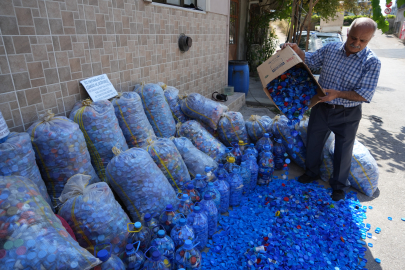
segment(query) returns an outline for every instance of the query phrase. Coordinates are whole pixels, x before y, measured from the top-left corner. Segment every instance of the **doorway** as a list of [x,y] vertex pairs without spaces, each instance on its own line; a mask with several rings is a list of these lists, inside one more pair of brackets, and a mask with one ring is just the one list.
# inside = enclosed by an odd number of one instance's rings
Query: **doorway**
[[239,11],[239,0],[230,0],[230,12],[229,33],[229,60],[237,60],[237,52],[238,54],[237,45],[238,39]]

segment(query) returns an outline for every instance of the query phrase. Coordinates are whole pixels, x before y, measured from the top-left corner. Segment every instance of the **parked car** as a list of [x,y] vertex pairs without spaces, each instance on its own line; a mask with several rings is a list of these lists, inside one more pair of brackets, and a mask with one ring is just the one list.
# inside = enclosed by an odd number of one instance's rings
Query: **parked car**
[[[329,43],[334,42],[343,42],[342,36],[338,33],[326,33],[314,31],[310,31],[310,35],[315,37],[321,40],[322,44],[322,46],[324,46]],[[305,51],[306,45],[307,35],[307,31],[303,31],[301,37],[299,44],[298,43],[299,48]],[[285,43],[281,44],[280,43],[280,48],[283,44]]]

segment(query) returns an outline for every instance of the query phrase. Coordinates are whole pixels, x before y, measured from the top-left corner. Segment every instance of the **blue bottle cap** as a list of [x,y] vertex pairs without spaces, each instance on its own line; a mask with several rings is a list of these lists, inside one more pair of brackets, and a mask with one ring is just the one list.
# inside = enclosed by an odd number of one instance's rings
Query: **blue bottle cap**
[[168,204],[166,207],[166,211],[169,212],[173,211],[173,207],[172,204]]
[[213,182],[209,182],[208,185],[209,187],[213,187],[214,186]]
[[184,248],[188,250],[191,249],[192,249],[193,246],[192,241],[187,239],[185,242],[184,247]]
[[250,147],[254,147],[254,144],[252,143],[250,143]]
[[163,238],[165,235],[165,231],[163,230],[159,230],[157,234],[159,238]]
[[147,213],[146,213],[144,217],[144,221],[149,222],[152,218],[151,214]]
[[225,178],[223,174],[220,174],[218,177],[219,180],[223,180]]
[[226,148],[225,151],[225,153],[230,153],[232,151],[228,148]]
[[264,136],[264,137],[269,138],[269,133],[265,133]]
[[381,260],[378,258],[377,258],[374,260],[378,263],[381,263]]
[[201,179],[201,177],[202,179],[201,174],[196,174],[196,179]]
[[184,201],[189,200],[189,198],[188,194],[183,194],[181,200],[182,200]]
[[218,168],[221,168],[221,170],[224,166],[224,164],[220,164],[219,163]]
[[242,163],[241,161],[241,166],[246,166],[246,162],[244,160]]
[[264,151],[269,151],[270,150],[270,146],[266,145],[262,148],[264,148]]
[[211,167],[207,166],[205,168],[205,172],[207,172],[211,171]]
[[133,250],[134,248],[133,244],[127,244],[126,247],[126,251],[129,252]]
[[103,262],[107,261],[109,259],[110,255],[108,251],[104,249],[102,250],[100,250],[97,254],[97,258],[98,258]]
[[161,257],[161,255],[159,251],[154,251],[152,254],[152,260],[155,261],[159,261]]
[[204,200],[211,200],[212,198],[210,194],[206,193],[204,195]]
[[186,188],[187,190],[191,190],[195,188],[194,187],[192,183],[189,183]]
[[179,220],[179,225],[182,226],[186,225],[186,219],[182,218]]
[[237,174],[238,173],[238,169],[237,168],[233,168],[233,173]]
[[142,226],[141,222],[136,222],[134,226],[136,228],[134,229],[138,229],[142,228]]
[[201,212],[201,207],[197,206],[194,207],[194,212],[197,213]]
[[265,157],[270,157],[270,153],[268,152],[266,152],[265,155]]

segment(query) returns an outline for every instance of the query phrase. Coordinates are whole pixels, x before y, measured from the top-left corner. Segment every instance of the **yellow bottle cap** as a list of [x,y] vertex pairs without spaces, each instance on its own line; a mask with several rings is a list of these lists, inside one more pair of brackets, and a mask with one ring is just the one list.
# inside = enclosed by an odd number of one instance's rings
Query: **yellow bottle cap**
[[227,160],[229,163],[234,163],[235,162],[235,158],[233,157],[228,157]]

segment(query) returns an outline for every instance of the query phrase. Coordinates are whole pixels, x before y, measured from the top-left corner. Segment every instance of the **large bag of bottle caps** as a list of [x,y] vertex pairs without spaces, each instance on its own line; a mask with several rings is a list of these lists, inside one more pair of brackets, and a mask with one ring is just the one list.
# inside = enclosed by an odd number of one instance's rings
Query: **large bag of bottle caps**
[[320,176],[322,180],[327,181],[333,176],[333,157],[330,153],[329,150],[332,144],[334,144],[335,136],[336,135],[332,132],[331,132],[326,142],[322,151],[322,163],[320,167]]
[[108,165],[106,170],[109,182],[114,190],[122,200],[130,214],[132,221],[141,221],[142,214],[151,213],[161,213],[165,209],[166,205],[170,204],[175,205],[177,202],[176,193],[162,172],[152,159],[148,152],[143,149],[137,148],[132,148],[124,152],[122,152],[114,148],[115,156]]
[[[375,160],[368,150],[363,144],[356,140],[355,141],[353,149],[351,164],[351,167],[348,179],[351,185],[358,190],[370,197],[372,196],[375,191],[378,187],[379,170],[377,164]],[[334,144],[331,144],[330,153],[333,157],[334,153]]]
[[224,145],[231,147],[231,143],[237,141],[237,142],[242,141],[247,144],[248,140],[248,136],[245,125],[245,122],[241,113],[240,112],[228,111],[230,112],[225,112],[219,122],[218,127],[219,138]]
[[176,138],[172,137],[173,142],[181,155],[185,163],[192,178],[195,178],[196,174],[205,175],[205,167],[208,167],[216,169],[218,167],[218,163],[213,159],[195,147],[190,140],[184,137]]
[[41,194],[49,205],[53,208],[53,205],[49,196],[44,182],[42,178],[35,159],[35,154],[31,143],[30,136],[26,132],[20,133],[13,132],[8,135],[6,142],[0,143],[0,175],[3,176],[16,175],[26,177],[36,184]]
[[90,155],[82,132],[77,124],[66,117],[60,116],[55,117],[51,111],[48,111],[41,119],[33,124],[27,131],[30,136],[35,153],[39,168],[46,185],[54,207],[56,207],[61,203],[58,199],[63,189],[65,184],[70,177],[78,173],[90,175],[93,178],[89,181],[92,183],[100,181],[92,165]]
[[223,114],[228,111],[228,107],[221,104],[205,97],[197,93],[192,93],[181,100],[181,108],[184,114],[190,118],[199,120],[210,126],[212,129],[217,130],[218,124],[220,119]]
[[251,140],[255,143],[264,136],[265,132],[271,134],[272,132],[271,128],[273,121],[269,116],[265,116],[251,115],[251,117],[245,122],[246,128],[246,129]]
[[127,230],[127,224],[131,222],[129,218],[114,197],[113,193],[106,182],[101,182],[89,185],[88,184],[91,177],[83,174],[78,174],[71,177],[66,184],[59,199],[63,204],[60,209],[58,214],[67,221],[74,232],[77,240],[81,247],[85,248],[93,254],[96,245],[108,242],[112,245],[112,252],[117,255],[123,254],[130,233]]
[[197,120],[196,121],[213,136],[216,138],[219,138],[218,130],[215,130],[213,129],[208,125],[201,121]]
[[180,122],[183,123],[187,121],[188,120],[184,113],[182,112],[180,102],[179,94],[179,90],[174,87],[170,86],[166,86],[164,89],[164,93],[167,103],[168,103],[174,119],[176,123]]
[[307,132],[309,120],[309,117],[305,115],[303,117],[300,122],[295,125],[295,129],[299,132],[299,136],[300,135],[305,146],[306,146],[307,140]]
[[148,139],[148,144],[145,148],[146,150],[152,158],[169,181],[175,191],[179,193],[183,191],[184,184],[192,180],[191,179],[187,167],[182,158],[182,157],[174,144],[171,139],[165,138],[160,138],[156,140]]
[[286,149],[286,151],[292,160],[293,160],[301,167],[305,169],[306,148],[301,138],[298,133],[294,128],[294,126],[288,126],[289,120],[283,115],[278,115],[273,119],[272,132],[275,137],[281,139],[283,144]]
[[116,116],[129,148],[136,147],[140,148],[146,145],[147,138],[155,135],[154,131],[147,118],[145,114],[140,96],[135,92],[126,92],[122,93],[119,93],[117,97],[112,100],[112,103],[114,107]]
[[212,158],[217,162],[220,162],[222,157],[225,153],[226,147],[208,132],[196,121],[190,120],[181,125],[178,124],[178,130],[179,136],[185,137],[189,139],[194,145],[198,149],[206,154]]
[[0,176],[0,197],[2,201],[0,212],[0,268],[3,270],[26,269],[91,269],[102,262],[78,244],[68,233],[47,203],[40,194],[40,192],[35,184],[27,178],[19,176]]
[[105,172],[105,168],[114,156],[112,149],[114,147],[119,147],[124,151],[128,149],[128,147],[114,111],[114,108],[111,102],[107,100],[102,100],[94,102],[88,99],[81,102],[76,103],[71,112],[69,118],[78,123],[84,135],[91,157],[92,163],[98,175],[102,181],[106,181],[107,179]]
[[176,129],[176,125],[174,120],[169,106],[165,99],[165,96],[162,89],[159,85],[155,84],[144,84],[135,86],[134,91],[140,95],[142,102],[144,110],[147,116],[149,121],[152,126],[156,136],[160,137],[164,137],[168,138],[175,135]]

